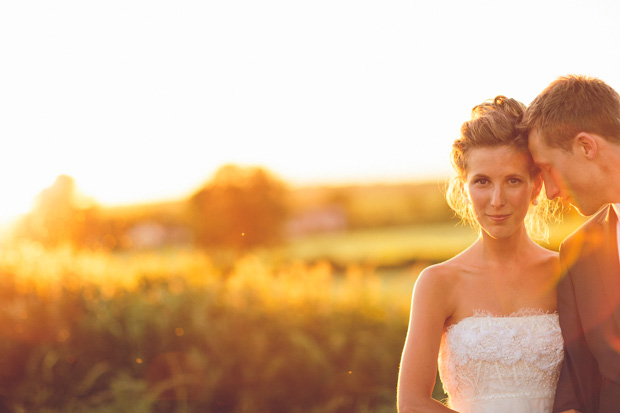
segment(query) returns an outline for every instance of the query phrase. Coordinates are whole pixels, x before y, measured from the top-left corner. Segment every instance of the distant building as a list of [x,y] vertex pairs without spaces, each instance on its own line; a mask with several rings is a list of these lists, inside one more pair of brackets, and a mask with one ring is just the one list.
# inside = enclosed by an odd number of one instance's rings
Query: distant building
[[189,229],[175,225],[170,225],[152,221],[143,221],[135,224],[127,230],[127,236],[131,247],[137,249],[150,249],[159,248],[172,245],[188,245],[191,241],[191,235]]
[[348,219],[346,211],[341,206],[333,206],[319,207],[300,212],[294,216],[286,223],[285,232],[289,239],[300,238],[309,235],[321,233],[333,233],[345,231],[348,227]]

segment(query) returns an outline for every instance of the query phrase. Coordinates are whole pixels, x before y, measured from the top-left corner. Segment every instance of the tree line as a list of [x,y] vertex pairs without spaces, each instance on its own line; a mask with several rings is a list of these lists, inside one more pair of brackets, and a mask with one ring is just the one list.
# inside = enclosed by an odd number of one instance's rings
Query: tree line
[[93,202],[86,203],[80,201],[74,179],[66,175],[59,176],[51,186],[43,190],[36,198],[32,210],[19,221],[14,232],[14,239],[27,239],[48,246],[67,244],[82,248],[118,250],[135,247],[131,234],[139,227],[149,223],[159,226],[164,231],[180,233],[174,242],[183,242],[206,248],[228,248],[240,250],[262,246],[271,246],[287,241],[291,222],[305,215],[312,219],[311,211],[340,212],[345,223],[339,228],[354,229],[450,221],[453,217],[443,198],[441,185],[436,182],[412,185],[393,185],[293,188],[265,168],[253,166],[246,167],[232,164],[223,166],[200,188],[186,199],[166,204],[148,205],[120,208],[104,208]]

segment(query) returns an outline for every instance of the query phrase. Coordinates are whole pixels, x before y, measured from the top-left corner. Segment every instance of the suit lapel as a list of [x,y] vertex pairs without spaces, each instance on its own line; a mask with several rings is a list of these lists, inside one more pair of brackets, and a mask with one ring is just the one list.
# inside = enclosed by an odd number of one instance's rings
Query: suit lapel
[[595,271],[596,275],[599,279],[599,284],[604,291],[603,294],[607,302],[607,306],[609,313],[613,313],[616,322],[620,329],[620,266],[617,247],[616,228],[617,218],[614,210],[610,206],[606,214],[602,215],[602,219],[597,227],[599,233],[593,236],[600,242],[593,255],[597,271]]

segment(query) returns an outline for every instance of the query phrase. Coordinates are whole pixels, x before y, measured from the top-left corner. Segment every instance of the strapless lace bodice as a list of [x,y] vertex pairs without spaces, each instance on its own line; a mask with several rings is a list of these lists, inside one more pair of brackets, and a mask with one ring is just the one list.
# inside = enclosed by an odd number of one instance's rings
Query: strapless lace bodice
[[449,395],[451,408],[461,412],[551,412],[555,390],[563,357],[563,341],[559,325],[558,315],[554,313],[531,312],[502,317],[498,317],[480,313],[464,319],[448,328],[442,339],[439,357],[439,369],[444,388]]

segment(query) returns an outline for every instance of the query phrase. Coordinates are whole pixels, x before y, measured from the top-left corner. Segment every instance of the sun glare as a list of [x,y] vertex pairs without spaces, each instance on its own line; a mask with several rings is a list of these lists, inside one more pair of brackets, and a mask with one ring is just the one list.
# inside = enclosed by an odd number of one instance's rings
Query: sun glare
[[28,187],[21,188],[17,188],[17,190],[13,189],[5,195],[0,203],[0,224],[10,223],[20,216],[29,212],[32,207],[34,199],[39,191],[35,190],[33,191]]

